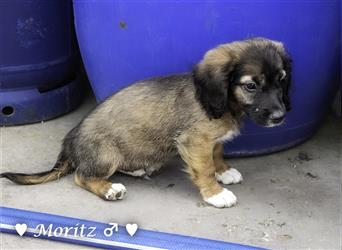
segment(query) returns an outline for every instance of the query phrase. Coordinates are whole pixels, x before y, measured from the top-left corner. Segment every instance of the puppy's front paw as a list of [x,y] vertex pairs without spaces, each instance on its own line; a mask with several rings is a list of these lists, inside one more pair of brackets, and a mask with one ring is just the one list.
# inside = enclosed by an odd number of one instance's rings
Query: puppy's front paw
[[205,201],[210,204],[218,208],[230,207],[236,204],[237,200],[236,196],[230,191],[224,188],[223,188],[221,192],[208,198],[204,198]]
[[120,183],[113,183],[105,195],[106,200],[119,200],[123,199],[124,196],[127,190],[126,189],[124,185]]
[[231,168],[222,173],[221,174],[215,173],[216,180],[224,184],[234,184],[242,182],[243,179],[241,173],[237,170],[233,168]]

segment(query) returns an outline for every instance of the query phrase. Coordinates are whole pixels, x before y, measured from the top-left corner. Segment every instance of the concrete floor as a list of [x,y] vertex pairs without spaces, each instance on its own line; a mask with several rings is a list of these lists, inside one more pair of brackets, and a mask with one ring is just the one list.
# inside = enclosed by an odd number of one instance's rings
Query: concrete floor
[[[228,187],[237,195],[239,202],[237,206],[227,209],[216,209],[203,203],[196,189],[182,170],[182,164],[178,159],[171,162],[156,176],[151,181],[121,175],[115,176],[113,181],[125,183],[129,193],[124,200],[119,202],[106,202],[75,185],[72,176],[68,176],[58,181],[35,186],[17,186],[4,179],[0,180],[2,189],[1,205],[105,222],[117,222],[121,224],[134,221],[142,228],[260,246],[275,249],[340,249],[340,225],[341,150],[342,124],[340,119],[329,117],[316,135],[309,141],[295,148],[266,156],[229,160],[229,163],[240,171],[244,177],[244,183]],[[2,128],[2,154],[1,171],[9,171],[32,172],[49,170],[53,165],[59,151],[62,138],[95,104],[94,100],[90,99],[74,112],[54,120],[42,123],[24,126]],[[79,249],[84,247],[49,241],[1,234],[1,249]]]

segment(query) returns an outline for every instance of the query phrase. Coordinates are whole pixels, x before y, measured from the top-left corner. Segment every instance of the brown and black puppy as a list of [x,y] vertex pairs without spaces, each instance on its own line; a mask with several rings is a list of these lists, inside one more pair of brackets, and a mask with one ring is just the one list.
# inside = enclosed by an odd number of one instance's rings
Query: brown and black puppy
[[223,142],[239,134],[240,120],[245,114],[258,124],[269,127],[281,124],[289,107],[288,93],[291,79],[291,61],[282,44],[278,42],[261,38],[255,38],[221,45],[207,52],[192,73],[150,79],[138,82],[120,91],[103,102],[66,135],[57,163],[51,171],[35,174],[3,173],[0,177],[5,177],[19,184],[37,184],[58,179],[75,171],[75,182],[80,186],[106,200],[121,200],[127,191],[122,183],[112,183],[107,179],[117,171],[136,176],[150,175],[153,171],[158,170],[165,161],[179,154],[187,165],[187,171],[198,188],[204,200],[216,207],[230,207],[236,203],[236,196],[218,183],[229,184],[242,182],[242,176],[237,170],[229,167],[223,160]]

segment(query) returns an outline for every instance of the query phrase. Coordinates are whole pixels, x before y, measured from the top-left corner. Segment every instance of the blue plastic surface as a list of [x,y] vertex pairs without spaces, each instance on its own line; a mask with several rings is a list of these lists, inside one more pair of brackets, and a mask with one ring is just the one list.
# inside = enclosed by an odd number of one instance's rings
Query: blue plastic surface
[[79,56],[77,50],[72,17],[72,0],[24,0],[1,0],[0,5],[0,120],[0,125],[9,125],[27,123],[46,120],[67,112],[75,108],[81,99],[77,78],[77,73],[79,62]]
[[292,56],[293,62],[292,110],[288,115],[284,126],[273,128],[263,128],[253,124],[247,119],[241,136],[235,139],[233,143],[226,144],[226,155],[249,155],[267,153],[290,147],[307,139],[315,132],[339,84],[339,33],[339,19],[340,1],[336,0],[267,0],[241,0],[221,1],[217,0],[187,1],[141,1],[123,0],[111,1],[90,1],[74,0],[74,6],[76,29],[81,52],[87,72],[98,102],[131,83],[148,77],[190,71],[207,50],[219,44],[251,37],[260,36],[282,41]]
[[[15,229],[15,225],[25,223],[28,228],[24,236],[34,237],[34,234],[38,235],[41,226],[37,228],[38,225],[43,225],[46,230],[52,223],[50,237],[47,235],[39,238],[45,238],[51,240],[60,241],[109,249],[142,249],[159,250],[163,249],[186,250],[249,250],[261,250],[262,248],[205,239],[174,234],[164,233],[153,231],[138,229],[133,237],[129,236],[126,230],[123,226],[119,226],[118,232],[114,232],[112,236],[108,237],[103,233],[105,229],[111,227],[109,224],[54,215],[4,207],[0,207],[0,218],[1,222],[0,229],[1,232],[17,234]],[[76,237],[55,237],[52,232],[59,227],[74,227],[78,226]],[[91,234],[95,237],[87,237],[90,232],[90,227],[97,227]],[[80,228],[84,224],[84,234],[86,237],[80,237],[81,233]],[[75,235],[75,230],[71,230],[67,236]],[[36,233],[34,229],[39,229]]]

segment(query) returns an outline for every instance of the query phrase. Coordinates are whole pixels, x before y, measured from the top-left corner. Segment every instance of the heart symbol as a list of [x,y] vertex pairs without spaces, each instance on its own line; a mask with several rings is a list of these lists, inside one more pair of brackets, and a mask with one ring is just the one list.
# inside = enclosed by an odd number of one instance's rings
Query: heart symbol
[[136,232],[138,228],[138,225],[136,224],[126,224],[126,230],[130,236],[133,236]]
[[15,228],[17,232],[20,236],[23,236],[27,229],[27,225],[23,223],[24,224],[17,224],[16,223]]

